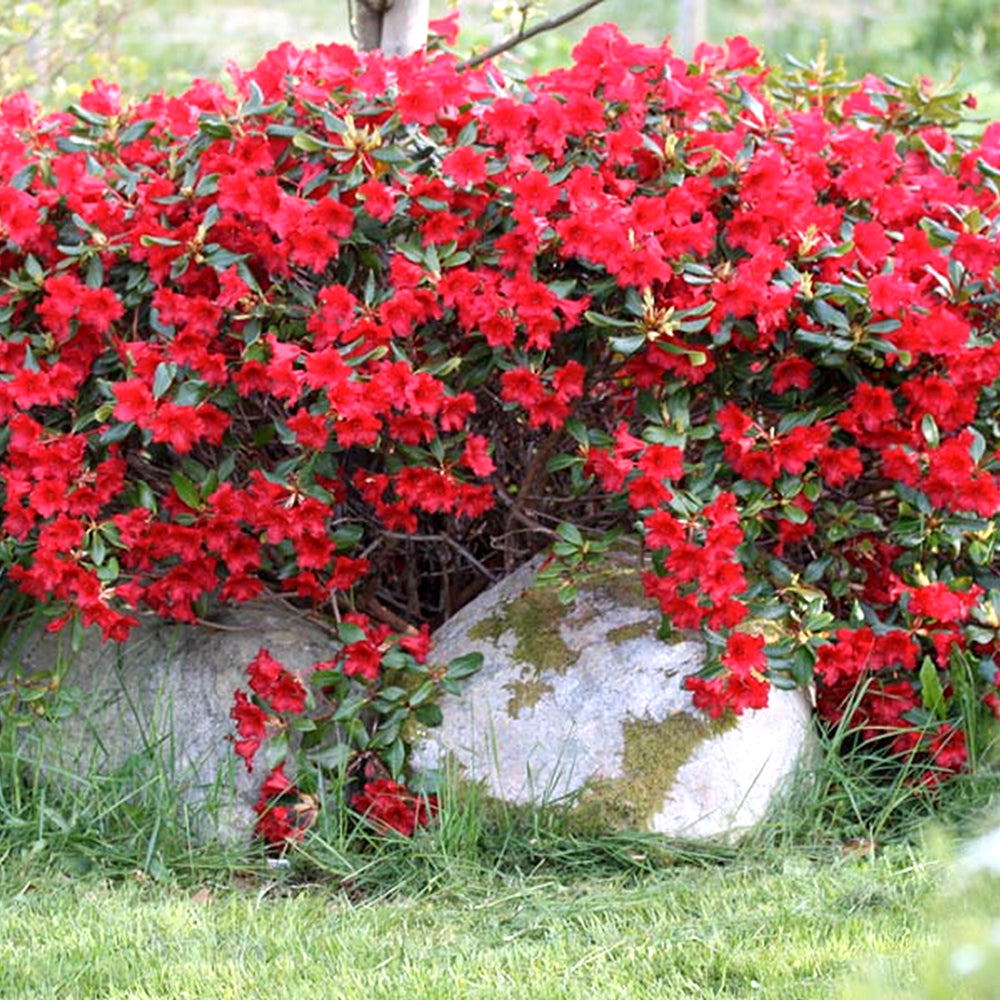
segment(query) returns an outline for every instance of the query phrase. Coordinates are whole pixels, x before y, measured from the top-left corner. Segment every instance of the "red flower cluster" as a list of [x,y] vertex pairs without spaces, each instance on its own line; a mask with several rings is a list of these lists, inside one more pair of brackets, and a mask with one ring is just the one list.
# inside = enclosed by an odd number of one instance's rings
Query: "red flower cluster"
[[283,763],[273,769],[263,781],[254,808],[257,814],[256,833],[269,844],[282,846],[301,841],[316,818],[318,805],[313,798],[304,794],[286,775]]
[[738,714],[747,709],[759,709],[767,707],[769,684],[765,676],[767,664],[764,652],[765,642],[763,637],[736,632],[728,637],[725,651],[721,657],[721,662],[726,671],[723,675],[707,679],[697,676],[687,677],[686,686],[692,693],[694,705],[707,711],[713,718],[718,718],[728,707]]
[[247,668],[250,688],[269,705],[273,711],[279,713],[284,712],[299,713],[304,710],[306,703],[306,691],[298,677],[289,672],[282,664],[271,656],[268,650],[261,648]]
[[415,795],[394,781],[383,779],[366,782],[362,791],[354,794],[351,799],[351,808],[361,814],[379,831],[394,831],[405,836],[412,836],[418,826],[425,825],[437,814],[438,806],[436,796],[421,797]]

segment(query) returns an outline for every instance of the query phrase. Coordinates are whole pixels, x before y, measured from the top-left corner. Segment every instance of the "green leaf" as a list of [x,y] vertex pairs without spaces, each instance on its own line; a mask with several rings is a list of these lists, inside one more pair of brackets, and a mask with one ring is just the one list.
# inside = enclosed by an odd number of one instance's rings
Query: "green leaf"
[[578,548],[584,546],[584,538],[578,527],[574,523],[564,522],[555,527],[556,533],[566,542],[573,546]]
[[800,507],[793,504],[788,504],[781,507],[781,514],[784,519],[798,525],[805,524],[810,516]]
[[921,684],[921,693],[923,706],[930,712],[939,718],[944,718],[946,714],[946,703],[937,668],[933,660],[929,657],[925,657],[918,676]]
[[447,679],[452,680],[464,679],[476,673],[482,668],[484,660],[483,654],[479,652],[473,652],[452,659],[447,666],[445,675]]
[[232,138],[233,134],[230,126],[222,120],[204,116],[199,120],[199,131],[203,134],[215,139],[227,139]]
[[125,440],[135,427],[135,423],[130,421],[118,424],[113,424],[106,429],[100,436],[100,440],[102,444],[108,444],[115,443]]
[[316,152],[331,148],[331,144],[315,137],[305,132],[299,132],[292,137],[292,143],[296,148],[306,152]]
[[342,524],[333,532],[332,537],[338,553],[349,552],[356,548],[363,538],[364,532],[363,526],[359,524]]
[[390,164],[402,164],[410,162],[410,158],[402,151],[398,147],[390,146],[373,149],[370,154],[372,158],[380,162]]
[[38,260],[33,254],[29,254],[25,260],[25,268],[28,275],[35,282],[40,283],[44,278],[44,271]]
[[359,719],[360,714],[368,702],[367,695],[361,693],[352,695],[345,699],[337,708],[332,717],[335,722],[346,722]]
[[578,455],[559,454],[555,456],[548,461],[545,468],[549,472],[557,472],[583,463],[583,458]]
[[194,510],[198,510],[201,505],[201,499],[199,491],[195,484],[178,470],[175,470],[171,475],[171,482],[180,500],[187,506]]
[[142,119],[136,121],[120,132],[118,139],[119,145],[126,145],[144,138],[156,122],[152,119]]
[[315,671],[309,675],[309,680],[311,686],[317,689],[332,689],[331,694],[338,698],[344,697],[350,684],[349,679],[338,669],[326,669]]
[[337,772],[344,770],[350,761],[353,751],[350,746],[345,743],[338,743],[331,746],[321,746],[306,753],[308,759],[322,767]]
[[387,749],[383,755],[383,759],[390,772],[391,777],[395,780],[399,778],[402,773],[406,755],[406,747],[405,742],[401,739],[397,737]]
[[589,310],[584,313],[584,317],[592,326],[622,329],[635,329],[637,325],[635,319],[622,319],[605,315],[594,311]]
[[646,343],[646,335],[641,333],[627,337],[613,337],[609,338],[609,346],[617,353],[627,356],[634,354],[640,350]]
[[936,423],[932,415],[927,412],[921,420],[921,432],[927,442],[931,447],[936,449],[940,443],[940,434]]
[[429,680],[421,684],[409,698],[408,703],[411,708],[417,708],[436,694],[436,686],[433,681]]
[[659,341],[656,346],[667,353],[685,355],[693,366],[700,367],[706,364],[708,360],[708,356],[705,352],[667,341]]
[[348,622],[340,622],[337,626],[337,631],[338,637],[344,644],[348,644],[364,640],[366,635],[363,629],[358,625]]
[[589,438],[586,426],[582,420],[574,417],[567,420],[564,426],[565,431],[571,436],[580,444],[585,446],[589,444]]
[[158,246],[173,247],[181,245],[181,241],[166,237],[162,237],[146,234],[142,234],[139,238],[140,244],[145,247],[154,246]]
[[103,564],[107,554],[107,547],[104,539],[98,530],[92,533],[89,549],[89,553],[92,563],[96,566],[100,566]]
[[176,364],[166,362],[162,362],[157,365],[154,375],[153,388],[153,397],[158,400],[163,397],[170,387],[176,374],[177,368]]
[[443,721],[443,714],[440,706],[435,702],[426,702],[418,707],[415,713],[415,717],[420,724],[429,727],[438,727]]
[[108,126],[109,122],[108,116],[95,112],[90,111],[77,104],[71,104],[68,109],[74,116],[89,125],[105,128]]

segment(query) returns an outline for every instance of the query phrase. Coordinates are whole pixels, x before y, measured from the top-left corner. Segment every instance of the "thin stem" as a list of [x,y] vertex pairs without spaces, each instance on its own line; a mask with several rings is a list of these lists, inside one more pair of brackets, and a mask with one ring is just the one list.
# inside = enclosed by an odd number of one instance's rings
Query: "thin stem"
[[513,48],[523,42],[544,32],[558,28],[590,10],[605,0],[586,0],[566,12],[546,19],[525,30],[523,22],[521,28],[517,33],[502,40],[489,48],[459,64],[459,69],[472,69],[500,54]]

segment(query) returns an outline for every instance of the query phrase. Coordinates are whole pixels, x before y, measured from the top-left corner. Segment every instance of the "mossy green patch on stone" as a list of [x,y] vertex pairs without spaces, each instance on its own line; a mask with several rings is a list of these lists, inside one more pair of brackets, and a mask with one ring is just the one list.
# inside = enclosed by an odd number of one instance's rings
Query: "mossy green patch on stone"
[[524,592],[521,597],[508,608],[508,620],[516,638],[514,653],[516,659],[533,667],[536,675],[549,671],[562,675],[579,657],[579,653],[570,649],[563,640],[559,628],[559,623],[565,614],[566,608],[553,590],[532,588]]
[[496,642],[506,630],[507,626],[505,616],[502,611],[492,614],[478,622],[469,629],[468,634],[469,638],[475,641],[489,641]]
[[717,720],[708,720],[681,712],[660,721],[649,719],[626,719],[622,724],[624,747],[620,777],[592,780],[584,789],[575,810],[585,826],[597,828],[646,828],[662,807],[680,769],[690,758],[700,743],[718,736],[735,725],[736,720],[730,713]]
[[610,630],[607,634],[607,638],[609,642],[615,645],[619,645],[632,640],[648,636],[653,630],[648,620],[620,626]]
[[469,631],[469,638],[496,642],[508,631],[513,633],[515,641],[513,655],[516,660],[531,668],[527,676],[538,677],[546,671],[553,671],[560,675],[579,658],[579,653],[570,649],[563,640],[559,630],[559,623],[568,610],[559,600],[555,592],[548,588],[529,588],[516,599],[507,603],[498,611],[474,625]]
[[506,705],[507,713],[510,718],[518,718],[524,710],[533,708],[546,695],[554,692],[553,685],[537,678],[523,677],[503,685],[503,689],[511,693]]
[[596,592],[602,597],[610,602],[620,606],[637,607],[653,606],[654,602],[645,594],[640,570],[635,566],[628,566],[610,561],[607,565],[595,570],[585,583],[586,587]]

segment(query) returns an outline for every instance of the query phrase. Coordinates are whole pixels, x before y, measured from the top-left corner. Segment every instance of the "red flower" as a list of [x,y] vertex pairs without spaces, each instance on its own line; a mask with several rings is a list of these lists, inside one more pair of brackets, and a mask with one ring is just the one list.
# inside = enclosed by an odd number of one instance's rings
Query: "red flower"
[[318,809],[316,801],[310,796],[304,795],[298,787],[291,782],[284,771],[285,764],[283,761],[268,774],[261,786],[259,796],[254,808],[258,816],[255,826],[256,833],[268,843],[286,845],[303,839],[308,828],[316,818]]
[[356,188],[356,193],[362,197],[365,210],[374,218],[382,222],[387,222],[394,214],[396,192],[373,178]]
[[937,728],[926,749],[935,770],[928,770],[921,779],[924,785],[932,787],[940,783],[947,775],[960,773],[968,764],[968,751],[964,732],[949,723],[943,723]]
[[235,721],[240,740],[234,741],[235,752],[244,759],[247,770],[253,771],[253,760],[266,734],[267,713],[251,702],[242,691],[237,690],[234,695],[234,704],[229,716]]
[[396,782],[386,779],[378,779],[366,783],[362,791],[353,795],[351,801],[351,808],[360,813],[381,832],[395,831],[405,836],[411,836],[417,826],[426,825],[437,812],[438,806],[436,796],[418,797]]
[[304,710],[306,702],[306,692],[300,680],[286,669],[280,662],[273,658],[267,649],[261,648],[247,668],[251,689],[267,702],[273,711],[298,713]]
[[114,384],[112,389],[117,401],[114,407],[113,413],[116,419],[125,422],[135,422],[142,426],[146,426],[155,409],[155,403],[152,392],[146,383],[140,379],[132,379]]
[[815,367],[807,360],[794,355],[783,358],[775,364],[772,370],[772,392],[780,395],[792,387],[806,392],[811,387],[811,374]]
[[496,469],[495,465],[488,453],[489,444],[486,438],[480,435],[470,434],[467,438],[462,457],[462,463],[477,475],[482,476],[488,476]]
[[305,448],[320,451],[326,447],[329,439],[326,416],[322,414],[312,414],[307,409],[297,410],[287,421],[288,427],[295,433],[298,443]]
[[819,451],[817,459],[821,475],[828,485],[835,488],[859,477],[864,470],[859,449],[852,447],[839,448],[825,447]]
[[344,674],[350,677],[358,676],[367,681],[377,680],[383,653],[378,644],[369,639],[365,639],[344,645],[342,652]]
[[967,591],[954,591],[943,583],[934,583],[911,589],[908,611],[911,616],[922,616],[940,623],[962,622],[968,619],[982,591],[978,586],[974,585]]
[[429,21],[429,35],[439,37],[446,46],[454,46],[458,36],[460,11],[454,10],[445,16]]
[[430,652],[432,644],[429,625],[424,623],[416,635],[405,635],[400,638],[399,643],[400,647],[413,656],[419,664],[425,663]]
[[530,408],[536,404],[543,398],[545,391],[540,378],[535,372],[524,368],[517,368],[501,373],[501,395],[505,401],[517,403],[526,408]]
[[470,146],[461,146],[445,156],[442,162],[442,170],[460,186],[469,186],[483,183],[487,176],[486,157],[478,153]]

